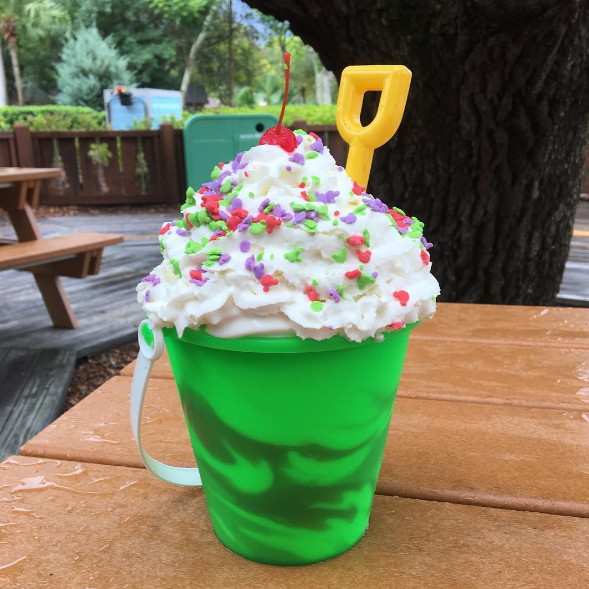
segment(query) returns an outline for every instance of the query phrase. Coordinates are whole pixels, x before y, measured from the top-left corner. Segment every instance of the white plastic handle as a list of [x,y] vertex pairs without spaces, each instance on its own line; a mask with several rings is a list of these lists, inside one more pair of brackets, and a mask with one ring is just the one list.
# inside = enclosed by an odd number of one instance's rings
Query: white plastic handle
[[152,330],[154,338],[153,346],[149,346],[145,340],[142,331],[143,326],[147,324],[146,319],[139,324],[138,337],[140,349],[134,373],[131,394],[131,425],[134,437],[136,441],[140,455],[144,464],[149,471],[162,480],[175,484],[187,486],[202,486],[201,477],[198,468],[187,468],[170,466],[158,461],[153,458],[144,450],[141,439],[141,422],[145,393],[153,365],[162,355],[164,348],[164,341],[161,329]]

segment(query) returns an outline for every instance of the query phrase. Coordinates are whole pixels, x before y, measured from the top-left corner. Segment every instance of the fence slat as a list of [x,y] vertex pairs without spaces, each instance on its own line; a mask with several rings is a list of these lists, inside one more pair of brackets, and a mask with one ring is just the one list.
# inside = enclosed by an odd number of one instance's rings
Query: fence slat
[[0,166],[5,167],[11,167],[14,165],[13,163],[11,151],[10,140],[9,138],[0,138]]
[[121,170],[119,166],[119,158],[117,146],[117,137],[105,138],[101,139],[101,143],[107,145],[111,155],[107,166],[103,166],[104,179],[108,190],[108,195],[115,203],[120,200],[123,194],[122,189],[122,177]]
[[131,138],[123,136],[121,138],[122,163],[123,167],[123,189],[124,193],[127,197],[131,197],[141,195],[141,184],[136,181],[136,176],[135,172],[136,168],[138,151],[138,141],[136,137]]
[[84,137],[79,139],[80,160],[82,179],[82,195],[84,199],[107,193],[105,183],[100,181],[99,174],[99,166],[92,161],[89,155],[90,150],[92,145],[96,143],[95,138],[90,138]]

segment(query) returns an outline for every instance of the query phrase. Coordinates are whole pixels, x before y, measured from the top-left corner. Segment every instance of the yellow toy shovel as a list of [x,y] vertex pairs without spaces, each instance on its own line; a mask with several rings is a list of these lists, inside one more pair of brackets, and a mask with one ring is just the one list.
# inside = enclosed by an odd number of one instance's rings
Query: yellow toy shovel
[[[346,171],[350,177],[363,187],[367,186],[374,150],[390,140],[400,125],[406,103],[412,73],[403,65],[373,65],[371,66],[350,66],[344,69],[342,73],[336,111],[336,120],[339,133],[350,146],[346,167]],[[360,123],[360,116],[364,95],[368,91],[382,91],[377,113],[373,121],[365,127]]]

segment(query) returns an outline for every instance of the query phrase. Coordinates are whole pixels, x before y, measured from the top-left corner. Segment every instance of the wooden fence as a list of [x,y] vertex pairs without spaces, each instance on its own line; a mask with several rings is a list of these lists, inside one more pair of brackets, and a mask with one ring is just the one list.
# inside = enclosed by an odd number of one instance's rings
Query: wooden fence
[[[44,183],[40,198],[41,204],[60,205],[107,205],[155,203],[176,204],[182,200],[186,187],[182,130],[176,130],[169,124],[162,124],[159,130],[151,131],[53,131],[31,132],[26,125],[15,125],[13,132],[0,132],[0,167],[58,167],[64,170],[63,177]],[[340,137],[334,125],[307,127],[322,138],[338,162],[345,161],[347,146]],[[300,120],[294,126],[305,126]]]

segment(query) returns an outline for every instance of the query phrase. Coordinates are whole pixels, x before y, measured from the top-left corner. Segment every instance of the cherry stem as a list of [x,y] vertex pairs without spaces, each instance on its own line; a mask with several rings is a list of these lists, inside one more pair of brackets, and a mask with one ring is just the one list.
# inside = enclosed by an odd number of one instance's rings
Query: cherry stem
[[287,102],[290,74],[290,53],[284,53],[284,61],[286,66],[285,71],[285,85],[283,101],[282,107],[279,119],[277,126],[277,131],[279,134]]

